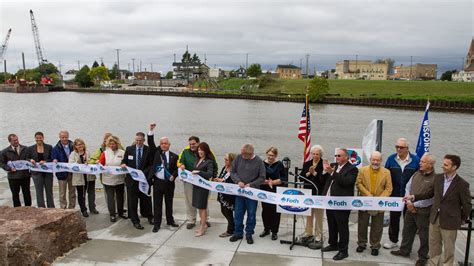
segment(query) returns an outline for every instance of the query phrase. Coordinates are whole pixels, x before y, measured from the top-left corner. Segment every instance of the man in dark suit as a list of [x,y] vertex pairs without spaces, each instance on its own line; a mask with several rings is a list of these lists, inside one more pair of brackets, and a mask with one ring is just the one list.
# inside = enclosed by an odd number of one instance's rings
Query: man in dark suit
[[28,170],[17,170],[13,167],[8,164],[11,161],[22,160],[26,160],[27,154],[27,147],[20,144],[18,138],[15,134],[8,134],[8,140],[10,145],[0,152],[0,167],[7,171],[7,176],[10,189],[12,193],[13,205],[15,207],[20,207],[21,203],[19,194],[21,189],[23,195],[24,201],[24,206],[31,206],[30,179],[30,174]]
[[[323,195],[330,196],[354,196],[354,187],[358,173],[358,169],[348,161],[349,157],[347,149],[338,149],[336,152],[336,164],[329,165],[325,163],[324,169],[326,173],[326,181]],[[329,233],[329,245],[322,249],[324,252],[333,251],[340,251],[332,258],[335,260],[341,260],[348,257],[349,227],[348,224],[349,220],[350,210],[333,210],[327,209],[326,211]]]
[[[139,182],[135,180],[127,173],[125,180],[125,182],[127,189],[128,208],[129,216],[133,224],[136,229],[142,230],[145,228],[140,224],[140,220],[138,214],[138,200],[140,200],[140,212],[142,216],[148,218],[149,223],[153,225],[153,219],[151,197],[142,193],[139,189]],[[149,171],[148,157],[152,155],[148,146],[144,145],[145,135],[143,132],[137,132],[135,138],[135,145],[128,146],[125,151],[124,157],[122,161],[122,167],[126,166],[137,169],[142,170],[145,175]]]
[[469,183],[459,176],[457,172],[461,164],[460,156],[447,154],[444,158],[442,167],[444,174],[436,175],[434,179],[434,201],[431,210],[430,217],[429,240],[429,247],[430,265],[438,265],[444,245],[444,258],[443,265],[454,265],[454,254],[457,231],[469,218],[472,207],[469,187]]
[[152,232],[157,233],[161,227],[163,200],[164,197],[166,212],[166,217],[167,225],[174,227],[179,227],[179,225],[175,223],[173,216],[173,202],[175,186],[174,182],[178,174],[178,169],[177,164],[179,156],[169,150],[170,146],[169,138],[165,137],[161,137],[159,147],[155,147],[153,130],[156,124],[152,124],[150,127],[150,131],[148,135],[148,141],[150,148],[154,149],[154,153],[153,160],[150,167],[148,177],[153,185],[154,227]]

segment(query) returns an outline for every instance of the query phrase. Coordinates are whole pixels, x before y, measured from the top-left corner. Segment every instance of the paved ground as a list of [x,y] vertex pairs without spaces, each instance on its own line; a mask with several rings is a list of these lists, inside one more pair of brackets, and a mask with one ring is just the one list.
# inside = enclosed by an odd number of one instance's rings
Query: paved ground
[[[351,222],[350,229],[350,239],[349,258],[336,264],[332,259],[336,252],[330,252],[322,254],[319,250],[312,250],[296,245],[293,250],[289,250],[289,246],[281,244],[277,241],[273,241],[268,237],[262,239],[257,236],[262,230],[262,223],[258,214],[255,243],[249,246],[244,240],[232,243],[227,239],[218,238],[219,234],[225,231],[226,221],[220,213],[220,208],[213,194],[210,203],[210,212],[212,226],[203,237],[194,237],[194,230],[186,230],[185,225],[185,211],[182,184],[178,183],[176,187],[175,207],[174,214],[176,220],[181,226],[176,229],[165,226],[157,233],[151,233],[152,226],[147,223],[146,218],[141,220],[146,230],[137,230],[133,228],[129,220],[119,220],[115,223],[110,223],[106,208],[102,191],[97,191],[97,203],[100,214],[86,218],[88,233],[91,240],[55,261],[55,265],[189,265],[303,265],[307,264],[316,265],[348,264],[355,265],[413,265],[416,259],[416,251],[418,247],[418,241],[415,242],[414,251],[409,259],[391,256],[388,250],[381,249],[378,257],[371,256],[369,251],[360,254],[355,252],[357,235],[357,224]],[[292,217],[282,216],[279,239],[291,239]],[[0,178],[0,205],[11,205],[11,196],[6,179]],[[466,240],[466,231],[458,233],[456,249],[456,261],[463,260]],[[304,221],[300,216],[296,226],[298,234],[303,233]],[[384,228],[383,242],[388,240],[387,228]],[[57,202],[57,184],[55,184],[55,199]],[[355,222],[355,212],[350,219]],[[472,251],[470,262],[474,261]],[[256,212],[260,214],[260,209]],[[325,227],[325,236],[327,232]]]

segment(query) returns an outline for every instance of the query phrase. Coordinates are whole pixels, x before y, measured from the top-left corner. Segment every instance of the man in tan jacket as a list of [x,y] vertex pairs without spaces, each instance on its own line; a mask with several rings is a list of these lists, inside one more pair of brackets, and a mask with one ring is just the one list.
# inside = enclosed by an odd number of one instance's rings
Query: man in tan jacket
[[[381,166],[382,156],[380,152],[375,151],[371,154],[370,161],[370,165],[361,168],[357,177],[356,183],[360,196],[373,197],[389,197],[393,191],[391,177],[389,170]],[[369,218],[371,219],[370,242],[371,254],[374,256],[378,256],[381,245],[380,243],[383,231],[383,227],[384,211],[358,211],[358,246],[356,250],[359,253],[363,252],[366,248],[367,244],[367,234],[369,222]]]

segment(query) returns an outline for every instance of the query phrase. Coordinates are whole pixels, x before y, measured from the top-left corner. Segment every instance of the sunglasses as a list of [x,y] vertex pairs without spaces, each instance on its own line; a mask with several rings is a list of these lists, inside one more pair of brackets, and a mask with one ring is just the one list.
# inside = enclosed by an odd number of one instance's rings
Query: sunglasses
[[400,146],[396,145],[395,148],[398,149],[404,149],[408,147],[406,146]]
[[344,155],[335,154],[337,155],[333,155],[336,157],[342,157]]

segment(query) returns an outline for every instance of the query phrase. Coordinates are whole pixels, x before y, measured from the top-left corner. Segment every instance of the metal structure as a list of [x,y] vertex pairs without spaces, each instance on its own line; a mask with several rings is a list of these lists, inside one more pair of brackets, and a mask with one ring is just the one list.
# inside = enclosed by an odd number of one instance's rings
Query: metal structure
[[9,39],[11,34],[11,29],[9,29],[7,34],[5,40],[0,48],[0,62],[3,62],[6,52],[8,44]]
[[35,20],[34,15],[32,10],[30,10],[30,14],[32,30],[35,43],[35,47],[38,61],[39,65],[41,65],[45,63],[48,63],[43,54],[45,54],[44,53],[41,47],[40,42],[39,34],[37,25]]

